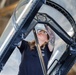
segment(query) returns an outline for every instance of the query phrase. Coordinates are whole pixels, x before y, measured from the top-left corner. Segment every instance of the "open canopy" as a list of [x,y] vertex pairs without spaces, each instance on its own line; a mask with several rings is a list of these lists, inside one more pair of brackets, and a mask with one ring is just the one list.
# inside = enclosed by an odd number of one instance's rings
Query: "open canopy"
[[[0,57],[4,51],[2,51],[5,50],[5,46],[7,46],[7,45],[10,41],[18,29],[19,25],[20,27],[23,20],[24,22],[24,19],[27,19],[24,17],[29,17],[27,16],[29,12],[29,16],[30,14],[29,11],[34,7],[31,7],[35,5],[34,4],[36,1],[37,0],[28,0],[24,1],[26,0],[21,0],[19,4],[15,10],[12,17],[11,18],[7,26],[0,39],[0,46],[1,51],[0,52]],[[69,17],[66,17],[67,15],[66,16],[53,7],[54,6],[50,6],[49,3],[45,4],[47,3],[43,4],[42,3],[42,7],[40,4],[39,8],[40,6],[38,13],[40,14],[36,17],[38,18],[38,20],[41,20],[41,19],[39,19],[38,17],[41,16],[39,17],[43,19],[42,20],[43,21],[45,20],[46,22],[46,20],[51,24],[56,25],[52,22],[56,21],[54,22],[58,23],[58,25],[62,27],[64,30],[69,36],[66,36],[67,39],[68,37],[68,41],[70,36],[71,37],[74,35],[75,31],[74,32],[75,27],[76,26],[70,25],[75,23],[71,22],[69,22],[71,20],[69,19],[69,21],[68,20]],[[6,65],[4,69],[1,74],[2,75],[6,74],[7,73],[9,74],[7,75],[17,75],[18,69],[18,67],[20,63],[17,62],[20,62],[20,56],[19,58],[20,54],[16,52],[18,52],[19,51],[15,51],[17,50],[16,48],[9,60]],[[76,1],[74,0],[67,0],[69,1],[65,0],[51,0],[52,1],[58,4],[67,10],[74,19],[75,21],[76,19],[76,9],[75,11],[76,7],[76,3],[75,5]],[[67,44],[65,38],[64,41],[62,36],[60,39],[59,33],[57,36],[56,32],[54,32],[55,36],[55,40],[54,53],[57,49],[58,50],[60,51],[60,49],[63,54],[66,49],[66,45],[71,43],[69,42]],[[31,37],[33,33],[31,32],[25,39],[29,41],[35,37],[31,38],[29,37]],[[38,22],[36,29],[39,28],[44,28],[42,24],[41,23],[41,22]],[[10,72],[9,69],[7,72],[7,69],[10,65],[8,64],[12,62],[13,62],[11,65]],[[13,67],[15,63],[16,64],[18,65],[14,67]],[[52,18],[53,19],[49,20],[49,15],[51,19]],[[31,29],[30,30],[33,28],[31,27],[30,27]],[[42,0],[42,1],[46,2],[43,0]],[[45,15],[40,15],[42,14],[43,14]],[[26,30],[28,28],[27,26]],[[1,48],[3,48],[3,50],[2,50]],[[4,43],[5,45],[3,46]],[[48,0],[46,0],[48,1],[50,1]],[[31,2],[33,1],[33,3]],[[59,31],[61,31],[60,29]],[[11,34],[10,32],[11,30]],[[9,33],[9,37],[8,35]],[[10,37],[11,35],[11,39]],[[52,27],[53,29],[53,26]],[[65,34],[64,35],[65,37]],[[5,43],[4,42],[5,40]]]

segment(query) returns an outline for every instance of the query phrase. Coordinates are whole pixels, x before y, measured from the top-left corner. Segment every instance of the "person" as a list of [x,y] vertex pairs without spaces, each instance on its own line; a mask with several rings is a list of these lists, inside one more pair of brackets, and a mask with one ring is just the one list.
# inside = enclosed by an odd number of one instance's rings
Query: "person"
[[[35,41],[30,42],[23,40],[22,41],[20,46],[18,46],[18,48],[20,51],[22,55],[21,63],[20,63],[18,75],[43,75],[43,73],[40,62],[38,55],[37,49],[36,46]],[[47,65],[49,60],[52,53],[52,49],[50,52],[48,45],[49,37],[48,33],[44,30],[42,29],[38,29],[37,34],[37,36],[41,50],[43,59],[44,59],[45,67],[47,70]]]

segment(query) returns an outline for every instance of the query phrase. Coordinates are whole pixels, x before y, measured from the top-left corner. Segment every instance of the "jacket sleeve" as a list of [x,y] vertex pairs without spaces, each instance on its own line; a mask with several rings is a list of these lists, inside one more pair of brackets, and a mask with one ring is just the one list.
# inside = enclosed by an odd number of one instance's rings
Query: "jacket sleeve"
[[28,42],[24,40],[23,39],[17,47],[22,55],[23,51],[27,49],[28,43]]

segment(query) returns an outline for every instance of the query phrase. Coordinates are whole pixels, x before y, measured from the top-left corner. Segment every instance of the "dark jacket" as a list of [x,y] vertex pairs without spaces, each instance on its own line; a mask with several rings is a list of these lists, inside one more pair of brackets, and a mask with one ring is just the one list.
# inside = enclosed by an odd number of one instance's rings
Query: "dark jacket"
[[[23,40],[20,48],[19,47],[20,52],[22,50],[23,51],[22,56],[22,60],[19,68],[19,72],[18,75],[43,75],[42,69],[41,66],[38,55],[36,47],[34,47],[34,50],[31,50],[29,45],[28,42],[27,42]],[[47,64],[49,59],[51,55],[51,52],[49,50],[47,44],[44,49],[41,50],[42,52],[43,57],[45,65],[46,69],[47,68]]]

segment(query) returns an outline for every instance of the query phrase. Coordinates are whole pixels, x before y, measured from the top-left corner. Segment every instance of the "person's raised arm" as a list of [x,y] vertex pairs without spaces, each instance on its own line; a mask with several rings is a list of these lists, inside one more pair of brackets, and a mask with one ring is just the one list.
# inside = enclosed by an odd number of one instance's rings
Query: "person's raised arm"
[[27,48],[28,44],[28,42],[24,40],[23,40],[20,42],[19,43],[17,47],[19,50],[21,54],[22,54],[25,49]]

